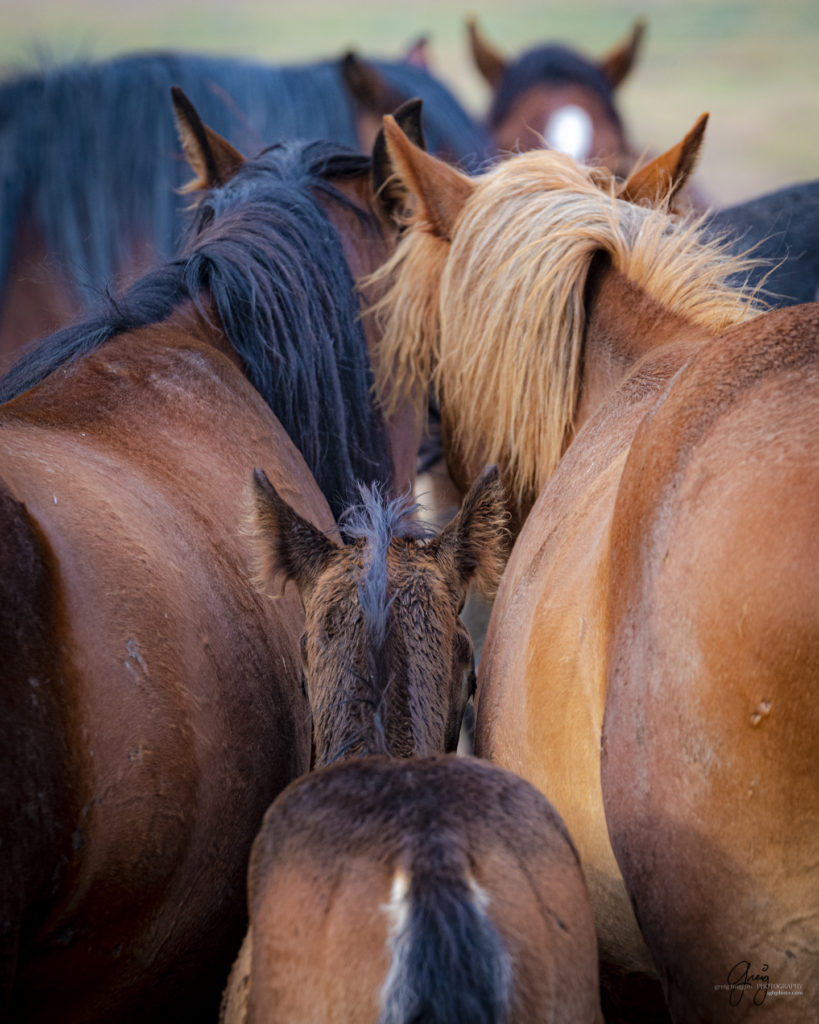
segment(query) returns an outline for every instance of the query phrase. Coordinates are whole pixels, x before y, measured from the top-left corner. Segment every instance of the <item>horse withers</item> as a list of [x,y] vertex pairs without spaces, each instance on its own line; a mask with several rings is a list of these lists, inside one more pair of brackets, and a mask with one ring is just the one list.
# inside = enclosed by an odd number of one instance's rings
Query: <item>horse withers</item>
[[329,143],[284,143],[248,160],[204,124],[182,94],[176,93],[176,116],[196,177],[193,237],[175,260],[160,266],[88,321],[49,338],[0,381],[0,759],[0,811],[5,835],[0,850],[0,1007],[9,1020],[44,1021],[167,1021],[216,1015],[224,979],[246,926],[245,877],[250,847],[268,805],[281,789],[310,766],[309,705],[300,685],[303,609],[293,587],[276,603],[265,602],[250,585],[253,552],[236,530],[252,468],[260,465],[304,518],[331,533],[357,479],[399,490],[406,487],[387,422],[372,401],[372,371],[347,252],[358,273],[382,261],[396,234],[371,196],[371,160]]
[[[384,275],[394,286],[383,303],[386,361],[407,370],[407,386],[419,395],[434,378],[441,404],[446,452],[454,477],[467,483],[483,460],[496,461],[510,485],[523,524],[498,592],[478,674],[476,751],[521,774],[552,799],[577,843],[590,889],[600,948],[604,1009],[619,1020],[729,1020],[762,1009],[777,1019],[804,1019],[803,1001],[770,994],[817,991],[817,861],[810,847],[819,827],[817,710],[811,687],[819,669],[816,574],[819,309],[814,303],[761,314],[751,295],[731,286],[748,268],[667,209],[696,161],[706,124],[703,116],[679,144],[621,184],[605,172],[543,150],[522,154],[471,180],[417,149],[392,125],[386,132],[396,171],[410,189],[415,215]],[[746,967],[756,989],[731,989]]]
[[368,492],[365,504],[341,525],[349,541],[343,547],[295,514],[260,474],[256,482],[257,521],[273,568],[296,581],[305,604],[307,626],[303,648],[306,683],[312,709],[316,772],[290,786],[270,807],[254,846],[249,871],[250,928],[230,980],[223,1007],[223,1022],[380,1022],[386,1024],[423,1020],[431,1024],[600,1020],[593,928],[578,857],[561,821],[544,798],[516,776],[474,759],[441,755],[454,749],[471,677],[471,642],[458,616],[471,577],[484,588],[495,584],[508,548],[504,500],[495,471],[491,471],[476,482],[456,516],[438,536],[425,535],[405,504],[382,505]]

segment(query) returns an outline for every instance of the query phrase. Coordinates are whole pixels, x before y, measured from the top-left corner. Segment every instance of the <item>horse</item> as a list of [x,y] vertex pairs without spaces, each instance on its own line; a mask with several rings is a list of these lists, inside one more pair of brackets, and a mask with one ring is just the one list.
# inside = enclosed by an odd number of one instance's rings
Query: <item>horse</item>
[[467,21],[470,52],[475,66],[493,93],[486,125],[497,149],[508,153],[547,146],[572,155],[579,161],[601,161],[619,173],[629,173],[637,155],[629,141],[623,121],[616,104],[616,92],[635,64],[646,27],[642,19],[635,21],[630,34],[600,60],[591,59],[564,45],[549,43],[528,49],[513,60],[506,59],[481,31],[475,18]]
[[187,172],[167,102],[169,88],[177,84],[189,95],[206,122],[241,151],[257,152],[266,141],[294,138],[332,140],[370,154],[381,116],[411,97],[424,100],[426,136],[432,150],[467,166],[487,156],[486,135],[447,89],[415,60],[367,60],[350,51],[341,58],[294,66],[275,66],[234,58],[170,52],[126,55],[99,62],[77,62],[25,72],[0,84],[0,371],[7,369],[21,345],[90,312],[112,280],[124,288],[159,260],[177,253],[187,222],[181,188]]
[[[745,267],[692,222],[669,215],[668,207],[696,161],[707,119],[704,115],[682,141],[621,184],[605,171],[544,150],[521,154],[473,180],[416,149],[394,124],[384,129],[395,172],[409,187],[414,213],[394,256],[379,273],[393,284],[377,309],[385,329],[382,356],[419,395],[434,379],[442,410],[444,447],[453,478],[466,484],[484,458],[497,463],[512,492],[520,531],[496,598],[478,673],[475,752],[524,776],[552,800],[577,844],[589,884],[600,949],[604,1010],[614,1019],[663,1020],[667,1004],[675,1020],[727,1019],[737,993],[726,980],[735,966],[808,991],[817,983],[817,863],[809,849],[819,821],[816,706],[809,689],[819,667],[816,557],[818,305],[810,304],[759,313],[752,294],[730,287]],[[799,1015],[798,1000],[780,1000],[768,1012]]]
[[815,301],[819,296],[819,179],[794,184],[740,203],[711,212],[705,223],[706,231],[718,238],[728,238],[734,251],[751,251],[757,260],[737,283],[764,290],[766,305],[777,307]]
[[496,584],[509,549],[503,494],[495,469],[477,479],[453,520],[437,536],[422,529],[407,498],[385,504],[371,488],[362,490],[363,502],[342,520],[343,546],[300,517],[258,471],[255,480],[255,529],[264,553],[260,580],[271,590],[293,579],[305,603],[306,627],[303,644],[305,683],[313,712],[314,772],[289,786],[272,804],[254,844],[247,877],[251,924],[229,982],[222,1008],[222,1022],[380,1022],[384,1024],[423,1020],[431,1024],[600,1020],[594,929],[580,867],[571,839],[553,808],[536,790],[511,773],[475,759],[454,756],[459,724],[473,680],[470,638],[458,616],[471,577],[485,589]]
[[0,383],[0,687],[1,811],[6,840],[1,845],[0,1015],[28,1021],[168,1021],[216,1013],[224,980],[246,925],[243,890],[250,845],[275,794],[310,766],[309,707],[300,685],[301,603],[293,591],[273,605],[253,590],[251,547],[234,529],[244,511],[251,469],[260,465],[304,517],[329,533],[359,479],[392,491],[406,486],[390,440],[395,430],[373,403],[371,367],[352,276],[382,261],[397,233],[372,196],[370,159],[325,142],[278,144],[249,160],[203,123],[183,92],[174,91],[174,107],[184,148],[196,175],[191,238],[176,258],[158,267],[86,322],[61,330],[19,361]]

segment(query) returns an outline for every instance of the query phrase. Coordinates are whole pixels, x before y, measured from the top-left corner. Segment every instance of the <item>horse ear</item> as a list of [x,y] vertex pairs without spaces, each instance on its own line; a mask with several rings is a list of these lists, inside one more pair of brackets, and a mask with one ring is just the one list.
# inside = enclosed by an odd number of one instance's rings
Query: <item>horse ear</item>
[[412,43],[408,48],[403,59],[405,63],[423,70],[429,70],[430,65],[428,55],[428,49],[429,41],[426,36],[421,36]]
[[490,467],[474,482],[462,503],[459,512],[432,543],[437,545],[437,555],[444,564],[454,564],[464,586],[473,580],[481,593],[491,596],[496,590],[511,550],[510,518],[507,505],[507,495],[497,467]]
[[[388,153],[383,126],[377,134],[373,148],[372,159],[372,184],[373,192],[387,217],[398,222],[402,221],[408,212],[408,190],[401,180],[395,176],[394,169]],[[406,136],[417,146],[426,151],[426,143],[422,123],[422,99],[415,98],[406,101],[394,112],[393,117]]]
[[481,74],[492,89],[497,89],[506,69],[506,62],[500,54],[481,34],[478,28],[476,18],[471,18],[466,22],[472,58],[475,64]]
[[171,89],[175,118],[179,137],[188,162],[196,175],[195,179],[182,188],[183,193],[224,185],[234,176],[244,162],[244,158],[228,141],[205,125],[183,90],[174,85]]
[[415,221],[426,225],[430,232],[446,241],[450,240],[454,224],[462,209],[475,187],[470,179],[442,161],[428,154],[412,142],[398,125],[393,117],[388,115],[384,118],[383,128],[389,162],[394,172],[416,199]]
[[646,22],[642,19],[636,19],[631,34],[619,44],[604,58],[598,62],[599,69],[610,83],[612,89],[616,89],[629,74],[635,62],[637,55],[646,27]]
[[253,531],[260,540],[260,565],[259,581],[269,587],[279,574],[283,576],[280,595],[289,579],[295,582],[304,604],[311,589],[338,550],[338,546],[319,529],[299,515],[278,493],[263,470],[256,468],[253,475]]
[[379,117],[395,109],[402,102],[402,98],[388,83],[383,76],[375,67],[361,59],[354,51],[348,51],[341,60],[341,76],[347,90],[355,102],[363,109]]
[[618,194],[619,198],[638,204],[649,204],[654,205],[661,201],[670,201],[683,186],[695,167],[700,151],[709,114],[703,113],[683,140],[642,168],[632,173],[622,186]]

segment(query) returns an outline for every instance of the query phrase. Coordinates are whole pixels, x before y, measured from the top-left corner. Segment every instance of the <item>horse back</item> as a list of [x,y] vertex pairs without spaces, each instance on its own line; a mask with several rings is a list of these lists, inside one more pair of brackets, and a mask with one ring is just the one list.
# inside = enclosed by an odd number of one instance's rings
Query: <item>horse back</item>
[[[608,688],[603,737],[603,792],[612,842],[645,935],[663,977],[671,1010],[680,1019],[722,1019],[743,993],[728,989],[730,973],[746,962],[750,974],[767,975],[771,984],[802,986],[807,992],[817,983],[819,894],[815,842],[819,821],[819,758],[815,739],[819,722],[813,684],[819,675],[819,462],[819,305],[808,305],[768,314],[731,331],[692,361],[637,433],[620,485],[612,526]],[[801,1019],[800,999],[775,1001],[783,1019]],[[744,996],[742,1010],[766,997],[766,990],[754,985]]]
[[437,757],[401,760],[370,758],[331,766],[294,783],[269,810],[254,846],[249,875],[252,953],[243,947],[250,988],[246,1021],[264,1020],[265,1007],[275,1006],[280,1021],[447,1021],[594,1021],[599,1015],[593,924],[577,855],[560,819],[545,799],[519,778],[471,758]]

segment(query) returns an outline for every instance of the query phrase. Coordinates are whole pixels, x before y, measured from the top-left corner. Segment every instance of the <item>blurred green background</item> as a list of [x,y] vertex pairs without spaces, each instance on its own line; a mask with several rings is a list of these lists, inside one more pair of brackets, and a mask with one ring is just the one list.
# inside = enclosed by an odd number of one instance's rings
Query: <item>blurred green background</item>
[[474,114],[485,111],[489,94],[469,60],[463,25],[465,15],[476,14],[486,35],[508,55],[539,42],[557,41],[572,45],[588,56],[602,56],[628,33],[636,16],[647,18],[648,28],[638,66],[620,91],[620,106],[634,142],[658,150],[676,142],[704,109],[712,113],[698,180],[716,204],[727,204],[800,180],[819,177],[819,0],[649,0],[638,4],[611,0],[577,0],[547,4],[525,0],[498,0],[470,3],[466,0],[405,0],[400,4],[362,0],[351,3],[333,0],[138,0],[1,0],[0,64],[6,74],[45,54],[55,58],[98,57],[141,49],[187,49],[248,56],[285,63],[336,55],[353,46],[363,54],[397,58],[419,34],[429,34],[432,70],[444,79]]

